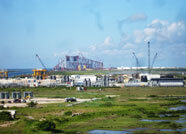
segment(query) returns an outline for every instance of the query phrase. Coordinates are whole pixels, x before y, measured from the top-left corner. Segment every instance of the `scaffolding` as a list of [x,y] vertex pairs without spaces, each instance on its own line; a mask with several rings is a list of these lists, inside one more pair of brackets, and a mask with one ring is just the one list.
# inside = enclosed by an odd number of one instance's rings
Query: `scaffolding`
[[33,72],[33,77],[35,77],[37,79],[47,79],[45,78],[49,75],[47,75],[47,70],[45,69],[34,69],[32,70]]
[[0,70],[0,78],[8,78],[8,71],[6,70]]
[[[95,60],[88,59],[82,56],[67,56],[64,58],[66,59],[56,65],[54,68],[54,70],[87,70],[91,69],[96,70],[102,70],[103,68],[103,62],[99,61],[95,61]],[[63,66],[60,66],[61,65]]]

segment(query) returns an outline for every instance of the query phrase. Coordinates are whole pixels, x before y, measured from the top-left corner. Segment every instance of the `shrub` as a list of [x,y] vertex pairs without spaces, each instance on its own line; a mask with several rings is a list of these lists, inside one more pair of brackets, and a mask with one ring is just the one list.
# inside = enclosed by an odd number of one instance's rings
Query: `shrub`
[[40,130],[47,131],[54,131],[56,127],[56,124],[54,122],[47,120],[43,120],[45,121],[42,121],[37,124],[37,128]]
[[114,105],[110,102],[104,102],[106,103],[102,104],[102,106],[110,107]]
[[11,115],[10,112],[2,111],[4,112],[0,112],[0,120],[4,121],[8,121],[13,120]]
[[37,102],[30,101],[32,102],[27,103],[28,107],[35,107],[37,104]]
[[0,110],[3,110],[4,109],[3,105],[0,105]]
[[174,129],[182,128],[182,125],[177,123],[171,122],[169,126]]
[[138,119],[142,118],[142,116],[138,115],[131,115],[132,118],[137,118]]
[[69,116],[72,115],[72,111],[65,111],[64,114],[65,115]]
[[150,95],[147,97],[158,97],[158,95]]

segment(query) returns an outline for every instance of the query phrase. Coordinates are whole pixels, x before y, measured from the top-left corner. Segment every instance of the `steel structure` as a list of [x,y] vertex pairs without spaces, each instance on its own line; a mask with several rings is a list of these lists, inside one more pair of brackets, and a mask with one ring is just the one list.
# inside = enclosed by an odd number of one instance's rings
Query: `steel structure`
[[36,54],[36,56],[43,67],[45,70],[46,68],[46,67],[42,61],[38,54]]
[[135,52],[131,53],[134,55],[136,62],[136,70],[138,74],[138,69],[140,65],[139,62],[139,61],[136,55],[135,56]]
[[43,69],[35,69],[31,70],[33,71],[33,77],[35,77],[37,79],[46,79],[46,78],[48,75],[46,66],[44,64],[38,54],[36,54],[36,59],[37,57],[39,61],[43,67]]
[[79,70],[94,69],[96,70],[103,69],[103,62],[93,60],[85,58],[86,57],[80,56],[65,56],[65,60],[58,63],[54,68],[54,70]]
[[63,59],[60,59],[59,63],[52,69],[55,70],[64,70],[65,68],[65,63]]
[[150,41],[148,41],[148,71],[150,75],[150,68],[151,70],[150,65]]
[[154,56],[152,63],[151,68],[153,68],[153,66],[157,57],[158,54],[156,53]]

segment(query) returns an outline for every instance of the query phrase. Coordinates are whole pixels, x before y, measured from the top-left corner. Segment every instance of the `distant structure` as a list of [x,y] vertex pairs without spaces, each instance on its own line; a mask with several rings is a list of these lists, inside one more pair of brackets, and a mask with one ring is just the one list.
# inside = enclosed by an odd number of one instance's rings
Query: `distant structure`
[[0,78],[8,78],[8,70],[0,70]]
[[47,70],[45,69],[35,69],[31,70],[33,71],[33,77],[34,77],[39,80],[40,79],[47,79],[45,78],[49,75],[47,75]]
[[35,69],[31,70],[33,71],[33,77],[34,77],[39,80],[40,79],[46,79],[47,75],[48,77],[47,70],[47,69],[45,65],[37,53],[36,56],[37,60],[38,59],[40,63],[43,67],[43,69]]
[[60,61],[53,69],[54,70],[85,70],[90,69],[99,70],[103,69],[103,62],[93,60],[85,58],[86,57],[80,56],[67,56],[66,55],[65,60]]
[[150,64],[150,41],[148,41],[148,71],[149,75],[151,71]]

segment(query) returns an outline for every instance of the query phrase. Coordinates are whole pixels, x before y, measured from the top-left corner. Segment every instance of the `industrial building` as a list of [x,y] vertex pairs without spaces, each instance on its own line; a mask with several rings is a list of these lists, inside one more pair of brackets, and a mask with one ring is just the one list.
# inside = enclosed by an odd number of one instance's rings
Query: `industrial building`
[[0,70],[0,78],[8,78],[8,71],[6,70]]
[[184,85],[184,80],[183,79],[175,78],[153,78],[152,80],[151,78],[150,85],[150,86],[154,86],[169,87],[183,87]]
[[33,69],[33,77],[35,77],[37,79],[47,79],[45,78],[49,75],[47,75],[47,70],[45,69]]
[[61,62],[57,64],[54,68],[54,70],[82,70],[91,69],[98,70],[103,69],[103,62],[93,60],[85,58],[86,57],[78,56],[66,56],[64,61]]

